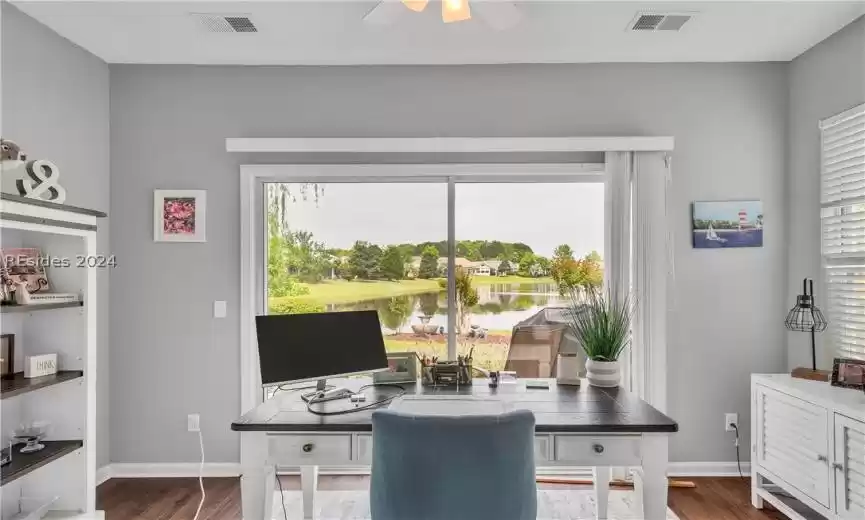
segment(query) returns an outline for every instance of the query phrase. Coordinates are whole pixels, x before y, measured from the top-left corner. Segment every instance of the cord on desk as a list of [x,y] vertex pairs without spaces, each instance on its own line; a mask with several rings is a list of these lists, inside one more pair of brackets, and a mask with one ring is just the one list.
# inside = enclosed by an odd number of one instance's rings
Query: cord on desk
[[280,499],[282,506],[284,514],[284,520],[288,520],[287,511],[284,499],[284,493],[280,478],[277,472],[277,468],[278,467],[274,466],[274,475],[278,485],[280,493]]
[[344,415],[374,409],[389,403],[395,399],[404,395],[406,391],[402,386],[394,384],[383,384],[372,384],[361,386],[357,393],[359,393],[368,388],[377,387],[385,387],[398,389],[400,391],[395,394],[365,405],[347,409],[328,412],[313,409],[312,405],[322,402],[328,402],[314,399],[306,400],[307,410],[311,413],[318,416],[331,416]]

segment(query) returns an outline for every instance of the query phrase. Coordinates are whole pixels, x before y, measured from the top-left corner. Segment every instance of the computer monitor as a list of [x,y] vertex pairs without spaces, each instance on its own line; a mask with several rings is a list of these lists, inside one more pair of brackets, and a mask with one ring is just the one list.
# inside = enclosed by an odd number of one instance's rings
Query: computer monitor
[[379,319],[376,310],[363,311],[330,312],[306,314],[256,316],[256,324],[262,384],[267,386],[309,381],[318,381],[318,390],[324,392],[326,378],[387,370],[387,357]]

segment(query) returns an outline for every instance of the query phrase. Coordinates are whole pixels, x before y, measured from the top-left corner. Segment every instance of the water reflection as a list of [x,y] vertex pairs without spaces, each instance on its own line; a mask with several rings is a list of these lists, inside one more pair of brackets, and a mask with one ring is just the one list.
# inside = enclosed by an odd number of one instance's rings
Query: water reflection
[[[492,284],[478,287],[479,303],[472,308],[471,323],[489,330],[509,331],[515,324],[531,316],[543,307],[564,305],[565,301],[558,293],[555,284]],[[447,328],[447,300],[445,291],[440,291],[413,295],[361,301],[345,304],[330,305],[328,310],[376,310],[379,314],[383,327],[389,332],[405,332],[413,325],[419,325],[425,321],[424,317],[431,317],[428,321],[429,325]]]

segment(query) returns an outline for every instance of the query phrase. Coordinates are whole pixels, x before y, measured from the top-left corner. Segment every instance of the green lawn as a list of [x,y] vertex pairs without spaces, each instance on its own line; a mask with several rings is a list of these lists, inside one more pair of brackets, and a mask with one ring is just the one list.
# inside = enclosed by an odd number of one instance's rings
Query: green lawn
[[[327,280],[316,284],[303,284],[311,290],[308,295],[289,297],[283,297],[287,299],[320,304],[341,304],[376,299],[438,291],[439,287],[437,280],[368,281]],[[283,298],[270,298],[271,302]]]

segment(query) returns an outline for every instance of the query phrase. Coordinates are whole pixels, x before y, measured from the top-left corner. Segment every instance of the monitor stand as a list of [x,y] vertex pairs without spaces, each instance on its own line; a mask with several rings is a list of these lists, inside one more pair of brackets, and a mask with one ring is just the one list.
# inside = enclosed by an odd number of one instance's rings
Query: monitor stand
[[302,396],[304,400],[308,402],[310,401],[321,402],[348,398],[355,393],[346,388],[341,388],[331,387],[329,390],[326,384],[326,379],[320,379],[317,382],[315,391],[307,393]]

